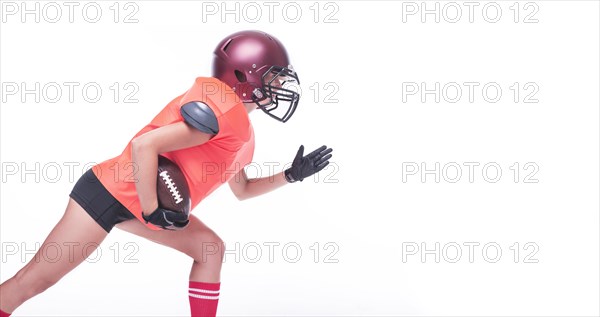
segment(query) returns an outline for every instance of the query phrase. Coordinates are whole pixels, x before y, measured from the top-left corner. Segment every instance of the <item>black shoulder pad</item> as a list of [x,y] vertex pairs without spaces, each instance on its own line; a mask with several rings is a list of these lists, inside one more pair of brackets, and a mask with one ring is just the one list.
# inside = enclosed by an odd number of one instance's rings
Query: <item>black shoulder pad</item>
[[180,112],[186,123],[203,132],[216,135],[219,131],[218,122],[216,116],[210,107],[204,103],[197,101],[187,103],[180,108]]

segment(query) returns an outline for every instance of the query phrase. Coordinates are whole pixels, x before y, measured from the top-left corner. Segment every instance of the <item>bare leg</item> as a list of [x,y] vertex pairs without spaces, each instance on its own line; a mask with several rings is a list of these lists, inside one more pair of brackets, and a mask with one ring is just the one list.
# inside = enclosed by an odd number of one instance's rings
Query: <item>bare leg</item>
[[[108,233],[93,220],[81,206],[70,198],[64,215],[50,233],[32,260],[20,270],[17,274],[0,285],[0,309],[11,314],[15,309],[29,299],[41,293],[53,285],[88,257],[104,239]],[[53,256],[48,256],[55,253],[57,248],[61,250],[62,256],[58,259]]]
[[224,245],[222,240],[208,227],[196,217],[191,214],[189,225],[184,229],[180,231],[169,231],[165,230],[157,231],[151,230],[136,219],[129,220],[116,225],[117,228],[137,235],[160,244],[173,248],[189,256],[194,260],[190,274],[190,280],[214,283],[220,282],[220,275],[224,250]]

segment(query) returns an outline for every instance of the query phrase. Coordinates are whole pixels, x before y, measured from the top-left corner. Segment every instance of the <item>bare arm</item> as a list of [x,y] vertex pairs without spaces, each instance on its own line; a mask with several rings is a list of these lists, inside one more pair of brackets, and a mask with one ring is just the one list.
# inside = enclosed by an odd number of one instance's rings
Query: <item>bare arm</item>
[[230,180],[229,184],[232,191],[239,200],[242,200],[258,196],[269,192],[291,182],[301,181],[305,178],[317,173],[329,164],[329,160],[332,156],[332,149],[325,146],[323,146],[304,156],[304,146],[300,146],[291,167],[284,171],[268,177],[249,179],[243,169]]
[[213,136],[200,131],[191,127],[182,121],[155,129],[137,137],[132,142],[132,159],[137,168],[136,181],[135,185],[140,201],[143,213],[147,215],[152,213],[158,206],[156,187],[158,163],[158,154],[199,145],[208,141]]
[[288,183],[286,180],[283,172],[281,172],[271,176],[259,178],[248,179],[244,170],[242,170],[229,181],[229,185],[232,191],[239,200],[243,200],[258,196],[272,191]]

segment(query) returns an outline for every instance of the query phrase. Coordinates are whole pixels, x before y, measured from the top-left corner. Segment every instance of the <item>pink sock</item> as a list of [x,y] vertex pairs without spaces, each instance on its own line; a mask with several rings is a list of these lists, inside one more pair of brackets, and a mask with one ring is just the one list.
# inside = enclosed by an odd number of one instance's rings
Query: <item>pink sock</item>
[[189,281],[189,299],[191,310],[191,317],[216,317],[220,287],[220,283],[208,283]]
[[10,314],[3,312],[5,311],[0,310],[0,317],[9,317],[10,315]]

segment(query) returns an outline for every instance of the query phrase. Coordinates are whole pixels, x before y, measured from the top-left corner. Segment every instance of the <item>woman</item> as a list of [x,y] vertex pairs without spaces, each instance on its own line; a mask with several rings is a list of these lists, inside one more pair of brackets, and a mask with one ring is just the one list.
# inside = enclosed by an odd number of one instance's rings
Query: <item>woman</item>
[[[190,273],[189,298],[192,316],[215,316],[219,297],[221,267],[224,249],[222,240],[196,217],[160,208],[157,201],[156,178],[159,154],[171,159],[181,168],[190,187],[192,208],[224,182],[228,182],[233,193],[240,199],[246,199],[266,193],[288,183],[299,181],[322,170],[330,161],[332,149],[324,146],[305,156],[303,145],[298,151],[290,168],[273,176],[248,180],[243,168],[252,160],[254,148],[254,133],[247,114],[257,107],[274,119],[285,122],[292,116],[299,102],[299,94],[289,87],[299,83],[297,75],[291,68],[285,48],[277,39],[263,32],[243,31],[227,37],[216,47],[213,64],[213,77],[198,78],[189,90],[169,103],[155,118],[132,138],[121,155],[98,164],[83,175],[73,188],[65,213],[41,246],[41,251],[48,243],[64,247],[63,254],[75,255],[51,262],[32,260],[14,276],[0,285],[0,317],[6,317],[27,300],[49,288],[84,260],[94,249],[89,245],[98,246],[114,226],[185,253],[194,259]],[[221,251],[203,255],[200,245],[212,244]]]

